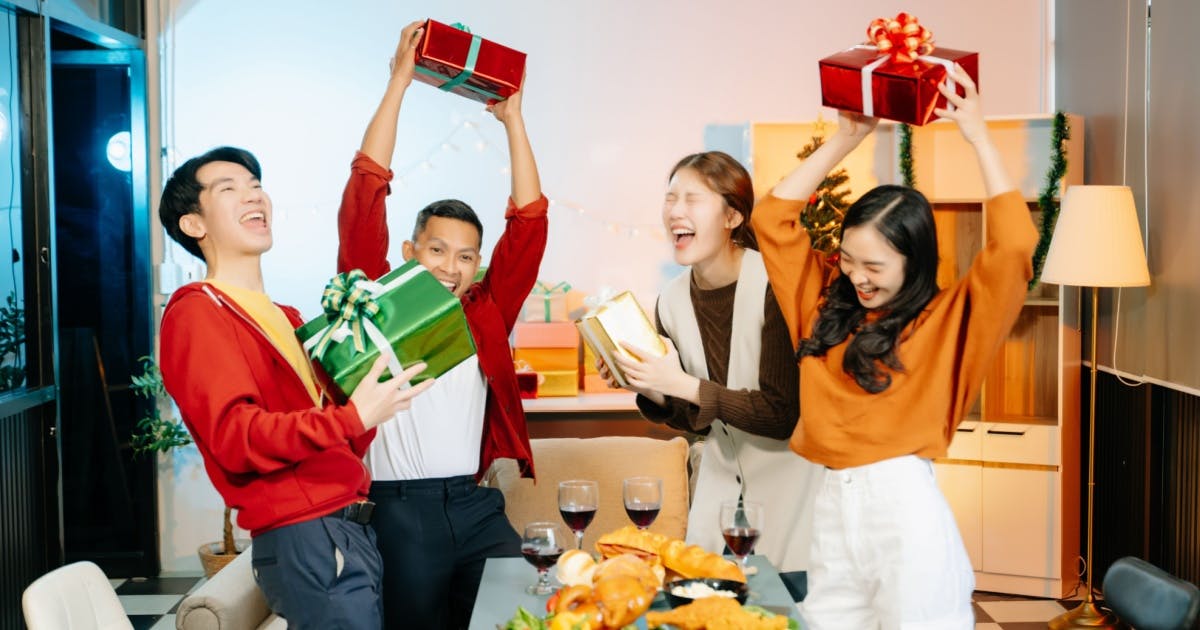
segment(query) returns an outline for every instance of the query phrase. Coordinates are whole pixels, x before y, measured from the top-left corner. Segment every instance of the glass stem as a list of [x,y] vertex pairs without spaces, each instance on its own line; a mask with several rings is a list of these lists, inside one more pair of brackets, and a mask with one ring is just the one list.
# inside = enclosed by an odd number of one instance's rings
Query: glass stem
[[582,550],[582,543],[584,532],[582,531],[577,531],[573,533],[575,533],[577,540],[577,549]]

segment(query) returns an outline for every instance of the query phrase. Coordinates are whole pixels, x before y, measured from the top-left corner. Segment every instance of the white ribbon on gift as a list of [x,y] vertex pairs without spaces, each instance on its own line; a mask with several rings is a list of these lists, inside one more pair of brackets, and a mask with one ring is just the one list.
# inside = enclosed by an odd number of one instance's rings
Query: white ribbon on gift
[[617,291],[611,287],[607,286],[600,286],[596,293],[585,297],[583,301],[588,310],[587,313],[592,314],[602,305],[611,300],[618,295]]
[[[891,59],[891,55],[885,53],[875,60],[863,67],[861,71],[861,87],[863,99],[863,115],[870,117],[874,116],[872,77],[873,72],[879,67]],[[956,83],[950,74],[954,67],[954,62],[949,60],[929,55],[918,56],[917,59],[942,66],[947,70],[946,84],[952,90],[956,90]],[[846,50],[870,50],[877,51],[878,47],[867,45],[856,45]],[[950,111],[954,110],[954,105],[947,100],[946,109]]]
[[[398,376],[403,370],[396,354],[387,338],[369,318],[363,318],[362,323],[364,331],[369,339],[387,360],[387,367],[393,377]],[[366,289],[374,298],[407,282],[422,272],[429,273],[423,266],[418,265],[384,284],[375,281],[361,280],[354,282],[354,287]],[[332,343],[340,343],[352,335],[349,325],[342,320],[339,327],[332,333]],[[308,354],[329,328],[335,324],[330,324],[311,336],[304,344],[304,349]],[[406,383],[404,387],[410,386]]]

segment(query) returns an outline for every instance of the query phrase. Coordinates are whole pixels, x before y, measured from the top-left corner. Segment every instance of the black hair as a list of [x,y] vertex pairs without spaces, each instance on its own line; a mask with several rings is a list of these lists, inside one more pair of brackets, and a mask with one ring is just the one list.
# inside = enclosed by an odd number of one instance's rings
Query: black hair
[[475,211],[465,202],[455,199],[444,199],[429,204],[418,213],[412,235],[412,240],[415,242],[424,230],[430,217],[436,217],[454,219],[468,223],[474,226],[479,234],[480,244],[482,244],[483,226]]
[[205,165],[215,162],[228,162],[244,166],[257,180],[261,181],[261,167],[256,157],[247,150],[222,145],[199,156],[191,158],[175,170],[164,186],[159,206],[159,218],[168,235],[190,253],[204,261],[204,257],[197,240],[183,232],[180,226],[180,219],[189,214],[200,214],[199,196],[204,187],[197,179],[197,173]]
[[912,188],[883,184],[865,194],[848,209],[841,230],[864,225],[873,225],[904,258],[904,282],[897,294],[881,308],[882,315],[874,321],[864,324],[868,310],[858,300],[851,278],[841,273],[826,289],[811,336],[800,341],[796,355],[797,360],[807,356],[824,356],[829,348],[839,344],[854,333],[843,359],[843,371],[852,376],[863,389],[871,393],[880,393],[890,386],[892,379],[887,369],[901,372],[904,368],[896,355],[896,347],[905,328],[919,315],[938,292],[937,279],[938,256],[936,231],[931,207],[924,195]]

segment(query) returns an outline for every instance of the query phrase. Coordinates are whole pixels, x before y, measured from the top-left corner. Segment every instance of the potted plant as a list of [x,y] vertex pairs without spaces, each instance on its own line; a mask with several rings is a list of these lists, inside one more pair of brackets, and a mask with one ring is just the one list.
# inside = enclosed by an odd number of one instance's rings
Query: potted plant
[[0,308],[0,392],[16,389],[24,383],[25,375],[23,363],[23,349],[25,342],[25,328],[24,311],[17,303],[16,293],[12,290],[6,299],[6,305]]
[[[150,400],[152,404],[146,415],[137,422],[131,441],[135,455],[158,452],[165,453],[175,448],[190,445],[192,440],[184,425],[174,416],[163,417],[158,402],[168,398],[157,365],[152,357],[140,357],[142,372],[131,377],[131,388],[135,394]],[[198,552],[206,577],[210,578],[248,546],[248,540],[234,538],[230,507],[225,506],[223,521],[223,541],[201,544]]]

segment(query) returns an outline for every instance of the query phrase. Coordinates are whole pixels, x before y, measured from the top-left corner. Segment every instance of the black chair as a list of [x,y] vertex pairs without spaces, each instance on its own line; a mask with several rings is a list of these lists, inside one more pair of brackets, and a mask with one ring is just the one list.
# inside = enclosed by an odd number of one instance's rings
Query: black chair
[[1104,577],[1103,586],[1104,602],[1121,620],[1136,630],[1189,630],[1193,628],[1200,612],[1200,590],[1192,583],[1182,580],[1143,560],[1126,555],[1112,564]]

